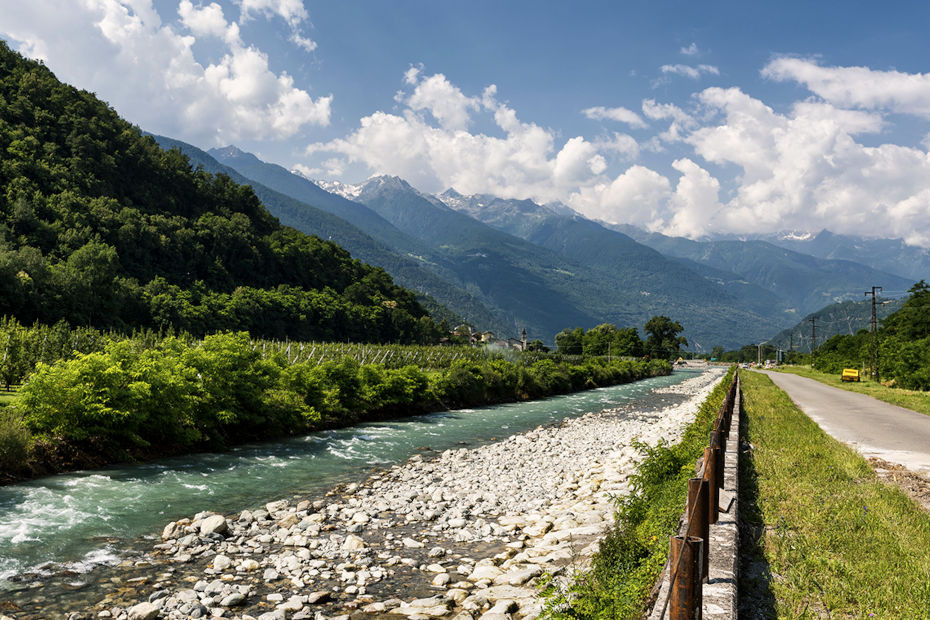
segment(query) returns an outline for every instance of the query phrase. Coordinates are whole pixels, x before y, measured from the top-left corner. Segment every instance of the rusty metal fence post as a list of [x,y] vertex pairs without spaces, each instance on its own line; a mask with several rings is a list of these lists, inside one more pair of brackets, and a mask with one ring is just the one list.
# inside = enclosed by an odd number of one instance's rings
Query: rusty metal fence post
[[696,620],[702,617],[702,597],[701,566],[704,544],[704,540],[696,536],[672,536],[670,540],[670,562],[672,566],[678,566],[678,570],[671,585],[671,595],[669,609],[669,620]]

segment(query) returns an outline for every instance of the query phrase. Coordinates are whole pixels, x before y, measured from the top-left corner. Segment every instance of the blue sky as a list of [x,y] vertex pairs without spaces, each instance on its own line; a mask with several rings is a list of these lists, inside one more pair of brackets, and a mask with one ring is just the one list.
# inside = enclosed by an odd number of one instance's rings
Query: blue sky
[[95,92],[141,128],[207,147],[233,144],[312,177],[355,183],[373,174],[397,174],[427,193],[453,187],[462,192],[563,202],[590,217],[688,237],[829,228],[837,232],[902,238],[930,247],[930,42],[930,7],[912,2],[520,2],[229,0],[32,0],[27,3],[7,1],[0,22],[0,35],[27,56],[41,58],[61,79]]

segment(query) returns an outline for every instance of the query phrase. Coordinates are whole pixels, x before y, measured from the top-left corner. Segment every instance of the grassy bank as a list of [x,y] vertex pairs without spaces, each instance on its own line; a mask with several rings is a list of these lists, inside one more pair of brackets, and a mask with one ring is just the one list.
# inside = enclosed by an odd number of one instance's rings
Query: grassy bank
[[582,574],[565,590],[551,585],[543,593],[547,603],[543,618],[609,618],[614,619],[641,618],[648,597],[662,570],[668,556],[669,536],[674,535],[686,504],[688,479],[694,476],[694,466],[707,444],[709,434],[727,392],[734,372],[732,367],[725,379],[717,386],[701,406],[694,420],[686,429],[681,442],[673,446],[662,442],[654,447],[642,446],[646,456],[631,479],[631,494],[617,499],[617,511],[614,526],[602,541],[598,551],[592,558],[591,568]]
[[[137,339],[108,342],[102,351],[83,354],[51,364],[39,363],[12,403],[0,410],[0,473],[27,472],[47,460],[52,470],[60,468],[55,461],[63,454],[84,455],[91,465],[225,447],[245,441],[254,441],[347,425],[366,420],[497,403],[532,399],[632,381],[671,372],[669,362],[589,359],[579,364],[533,357],[511,361],[498,357],[453,360],[442,370],[409,365],[390,369],[381,364],[360,364],[349,356],[339,361],[294,361],[281,352],[272,355],[258,351],[245,333],[213,335],[194,343],[168,337],[152,345]],[[22,461],[23,428],[34,436],[29,464]],[[64,468],[85,467],[78,461]]]
[[841,382],[839,373],[825,373],[806,366],[782,366],[778,370],[814,379],[825,384],[855,392],[862,393],[891,404],[910,409],[926,415],[930,415],[930,392],[888,387],[880,383],[869,380],[864,373],[861,382]]
[[897,489],[882,483],[864,460],[847,447],[828,436],[764,375],[750,372],[741,374],[745,409],[743,437],[755,446],[751,458],[740,459],[740,504],[743,517],[743,562],[740,573],[740,599],[751,602],[752,617],[805,618],[837,617],[870,618],[926,618],[930,607],[930,516]]

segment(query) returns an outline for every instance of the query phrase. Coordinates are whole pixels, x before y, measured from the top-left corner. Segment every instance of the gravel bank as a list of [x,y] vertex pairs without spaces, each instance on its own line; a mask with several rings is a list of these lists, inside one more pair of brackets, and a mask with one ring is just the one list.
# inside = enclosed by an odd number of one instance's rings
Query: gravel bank
[[89,611],[71,614],[71,619],[98,617],[139,619],[220,617],[265,620],[312,618],[406,617],[411,618],[450,617],[462,619],[534,618],[539,612],[534,581],[544,572],[558,574],[583,564],[614,517],[610,496],[623,494],[639,456],[630,443],[635,439],[654,445],[661,437],[674,442],[724,371],[712,369],[663,391],[685,396],[683,403],[653,412],[603,411],[478,447],[444,451],[433,458],[413,457],[406,463],[370,476],[365,482],[335,489],[322,501],[270,502],[263,509],[227,516],[206,512],[166,525],[161,539],[141,566],[147,576],[130,579]]

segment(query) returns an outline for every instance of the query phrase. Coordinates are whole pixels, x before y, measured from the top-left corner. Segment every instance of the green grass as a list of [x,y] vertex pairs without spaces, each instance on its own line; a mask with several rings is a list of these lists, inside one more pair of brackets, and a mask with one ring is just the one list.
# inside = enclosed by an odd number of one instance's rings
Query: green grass
[[766,377],[758,373],[742,373],[745,410],[744,438],[754,445],[753,458],[741,459],[740,505],[747,531],[756,533],[742,544],[757,551],[759,560],[768,565],[770,581],[741,573],[740,596],[772,601],[775,618],[930,618],[930,516],[899,490],[880,481],[864,459],[845,446],[827,435]]
[[868,395],[882,401],[919,412],[926,415],[930,415],[930,392],[888,387],[879,383],[869,380],[864,374],[861,382],[841,382],[839,373],[826,373],[803,366],[784,366],[777,369],[781,371],[814,379],[828,385]]

